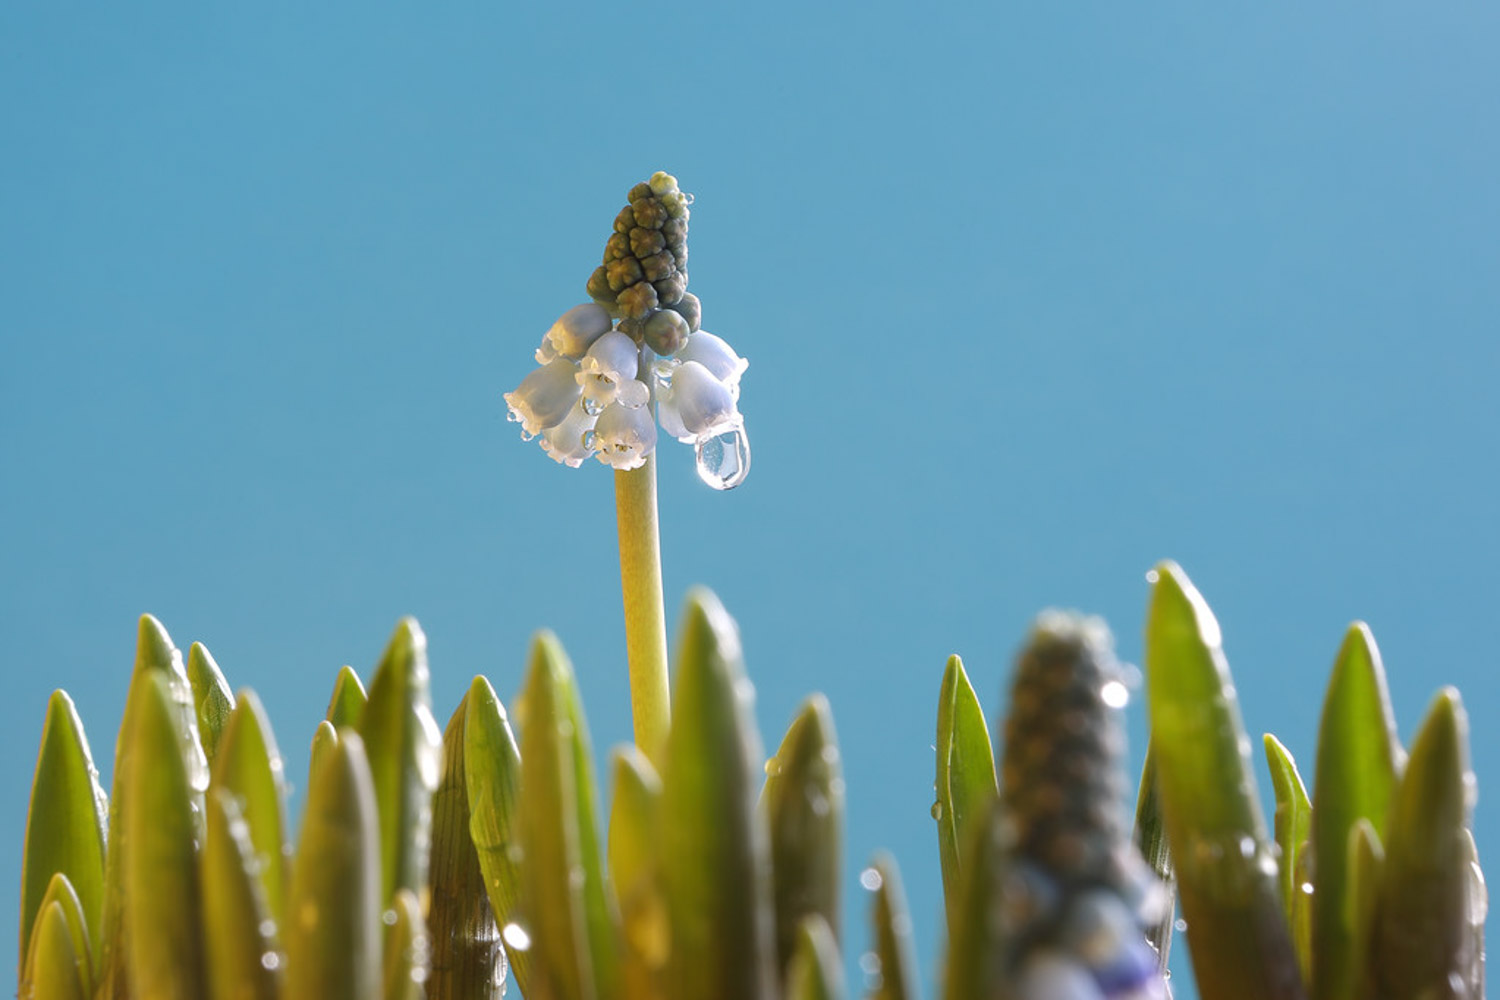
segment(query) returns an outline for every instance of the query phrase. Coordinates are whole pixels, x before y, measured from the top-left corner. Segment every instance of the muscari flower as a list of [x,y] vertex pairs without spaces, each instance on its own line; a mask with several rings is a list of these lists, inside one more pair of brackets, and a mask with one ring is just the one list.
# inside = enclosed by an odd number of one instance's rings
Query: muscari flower
[[620,471],[638,468],[657,446],[657,419],[666,435],[693,446],[700,479],[719,489],[729,489],[743,481],[749,470],[748,440],[738,405],[741,378],[748,365],[723,339],[701,329],[701,302],[687,290],[686,241],[691,197],[680,190],[673,176],[659,172],[632,189],[605,248],[604,262],[586,283],[593,301],[568,310],[548,329],[534,355],[539,364],[506,399],[510,420],[521,423],[524,439],[539,437],[541,446],[555,461],[577,468],[590,456]]
[[1119,709],[1126,691],[1109,632],[1100,620],[1055,610],[1040,616],[1017,666],[1000,777],[1003,822],[991,847],[1001,858],[1003,914],[993,955],[1017,984],[1015,996],[1021,1000],[1163,1000],[1169,995],[1157,970],[1157,957],[1143,930],[1161,916],[1167,897],[1131,842],[1121,814],[1124,738]]

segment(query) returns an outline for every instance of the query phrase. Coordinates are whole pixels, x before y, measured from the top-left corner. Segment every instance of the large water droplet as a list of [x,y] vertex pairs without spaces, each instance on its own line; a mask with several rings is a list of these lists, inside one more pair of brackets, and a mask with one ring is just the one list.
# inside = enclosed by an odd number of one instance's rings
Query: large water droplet
[[730,431],[701,440],[695,445],[697,473],[702,481],[713,488],[720,490],[728,490],[740,485],[746,478],[750,469],[751,455],[748,437],[742,428],[735,428]]

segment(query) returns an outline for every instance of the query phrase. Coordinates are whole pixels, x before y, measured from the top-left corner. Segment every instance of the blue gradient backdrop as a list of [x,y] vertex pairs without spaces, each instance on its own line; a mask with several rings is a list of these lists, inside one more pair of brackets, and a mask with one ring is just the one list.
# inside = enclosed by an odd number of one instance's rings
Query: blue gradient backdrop
[[[630,735],[609,474],[558,468],[504,422],[500,394],[521,379],[545,326],[578,300],[629,185],[667,168],[695,195],[691,272],[708,324],[751,359],[743,400],[756,453],[749,483],[723,496],[696,483],[687,449],[672,445],[660,462],[666,581],[673,607],[690,583],[710,584],[739,619],[769,747],[811,688],[831,697],[847,764],[850,958],[869,940],[854,873],[878,845],[898,854],[917,921],[925,983],[941,953],[939,883],[930,807],[936,688],[946,655],[963,653],[989,712],[998,714],[1009,661],[1032,613],[1053,604],[1106,615],[1127,659],[1139,661],[1146,570],[1162,556],[1179,559],[1219,613],[1251,731],[1275,730],[1307,765],[1326,672],[1348,620],[1367,618],[1382,645],[1405,738],[1440,684],[1463,688],[1482,790],[1500,784],[1495,644],[1500,347],[1500,14],[1492,4],[1268,4],[1227,12],[1190,4],[751,6],[260,4],[248,7],[8,5],[0,12],[0,621],[5,639],[0,814],[0,941],[14,940],[25,806],[46,695],[61,686],[75,696],[106,779],[140,612],[157,613],[180,644],[204,640],[232,680],[264,697],[294,777],[341,663],[368,674],[399,614],[416,614],[428,632],[440,722],[477,671],[514,693],[531,631],[555,628],[576,660],[600,754]],[[1491,795],[1476,812],[1481,855],[1500,859]],[[1138,698],[1129,710],[1137,762],[1144,727]]]

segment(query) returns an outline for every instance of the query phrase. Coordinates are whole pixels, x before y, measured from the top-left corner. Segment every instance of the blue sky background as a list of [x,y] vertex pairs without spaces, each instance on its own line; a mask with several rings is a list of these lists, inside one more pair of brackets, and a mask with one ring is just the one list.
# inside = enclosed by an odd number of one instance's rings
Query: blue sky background
[[[157,613],[181,646],[204,640],[232,681],[261,693],[294,777],[341,663],[368,674],[399,615],[418,615],[428,634],[440,722],[477,671],[514,693],[531,631],[553,627],[574,656],[599,753],[630,736],[609,473],[558,468],[504,421],[500,394],[518,383],[547,324],[577,301],[629,186],[664,168],[695,194],[691,274],[710,328],[751,358],[742,401],[755,451],[749,483],[726,495],[698,484],[688,448],[667,448],[660,469],[666,586],[673,608],[691,583],[711,585],[740,621],[766,743],[773,747],[806,691],[831,697],[847,764],[850,959],[870,940],[854,875],[876,846],[895,850],[905,875],[929,986],[940,949],[939,880],[930,806],[936,693],[945,656],[961,652],[989,711],[998,714],[1011,655],[1036,610],[1064,604],[1107,616],[1125,659],[1139,662],[1147,569],[1163,556],[1179,559],[1219,614],[1251,732],[1276,731],[1308,769],[1323,683],[1347,622],[1366,618],[1382,646],[1404,738],[1440,684],[1463,688],[1482,793],[1500,778],[1495,645],[1500,347],[1500,11],[1484,4],[1262,4],[1252,11],[1165,5],[806,5],[326,5],[7,7],[0,11],[0,623],[5,635],[0,899],[16,899],[29,782],[47,693],[62,686],[75,697],[106,778],[141,611]],[[1491,794],[1475,814],[1481,856],[1500,858]],[[1137,762],[1145,726],[1138,698],[1129,709]],[[15,903],[0,905],[0,942],[15,935]]]

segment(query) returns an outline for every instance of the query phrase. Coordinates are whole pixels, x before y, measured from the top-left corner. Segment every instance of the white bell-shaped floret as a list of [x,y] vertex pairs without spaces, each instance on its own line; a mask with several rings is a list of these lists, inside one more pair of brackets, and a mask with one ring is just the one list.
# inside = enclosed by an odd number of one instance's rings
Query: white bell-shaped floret
[[543,432],[540,438],[541,447],[553,459],[572,468],[577,468],[594,453],[593,432],[597,417],[586,410],[581,399],[561,423]]
[[529,373],[517,389],[504,395],[512,421],[521,422],[525,435],[534,435],[563,421],[580,397],[581,391],[576,379],[578,368],[576,363],[565,358],[557,358]]
[[616,402],[631,408],[642,406],[649,398],[649,387],[636,379],[639,363],[639,348],[630,336],[616,331],[610,331],[598,339],[583,357],[576,379],[581,387],[586,406],[596,414],[608,405]]
[[659,398],[659,416],[663,429],[680,441],[690,443],[722,433],[740,424],[742,420],[731,391],[702,364],[696,361],[686,361],[676,366],[670,376],[670,384],[664,388]]
[[742,375],[749,365],[748,361],[737,355],[730,345],[720,337],[701,329],[690,335],[684,345],[675,356],[682,361],[695,361],[701,364],[731,391],[734,397],[738,398],[739,382]]
[[611,329],[612,320],[607,310],[596,303],[586,303],[574,307],[559,317],[548,331],[536,353],[538,363],[546,363],[557,357],[565,357],[574,360],[580,359],[598,339]]
[[648,407],[628,407],[613,402],[602,410],[595,425],[593,443],[600,461],[618,470],[627,471],[641,466],[654,448],[657,440],[657,428]]

